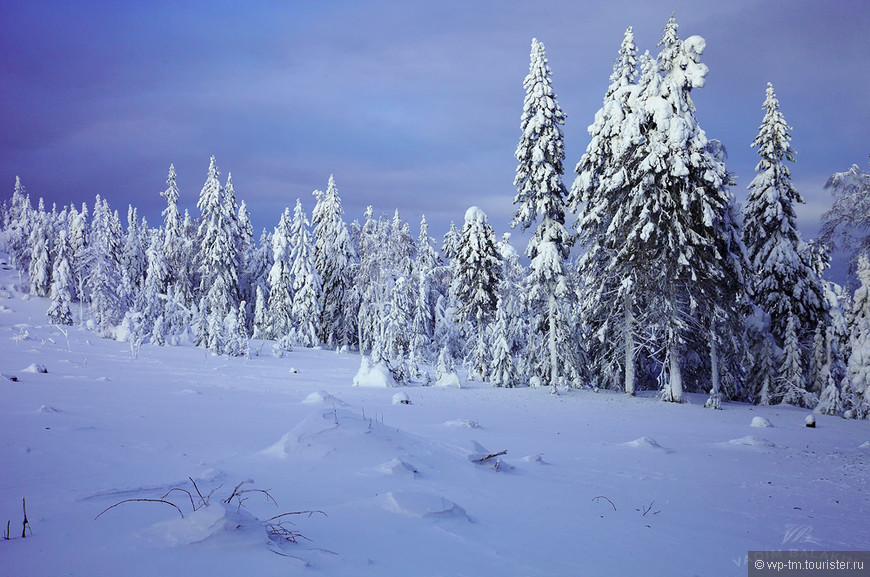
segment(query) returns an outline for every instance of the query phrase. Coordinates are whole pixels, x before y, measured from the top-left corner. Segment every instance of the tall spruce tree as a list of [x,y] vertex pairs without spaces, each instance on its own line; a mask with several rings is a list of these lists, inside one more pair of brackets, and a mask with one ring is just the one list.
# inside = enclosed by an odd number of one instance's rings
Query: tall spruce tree
[[319,300],[320,288],[320,281],[314,265],[313,250],[308,220],[301,205],[301,201],[297,200],[292,223],[291,236],[292,240],[291,267],[290,274],[293,280],[293,294],[292,313],[293,339],[297,344],[307,347],[312,347],[318,344],[317,325],[321,312],[321,304]]
[[72,295],[72,276],[69,261],[70,248],[68,240],[68,234],[66,230],[60,230],[56,244],[56,252],[53,262],[52,282],[50,294],[51,300],[47,315],[52,324],[73,325],[73,320],[70,306]]
[[265,331],[260,334],[260,338],[266,338],[279,339],[289,334],[293,326],[292,316],[293,302],[293,290],[291,272],[291,245],[293,241],[293,226],[289,208],[285,208],[279,223],[271,237],[272,253],[272,265],[268,274],[269,293],[266,317]]
[[349,276],[350,268],[354,256],[347,227],[343,219],[343,210],[333,175],[329,176],[326,192],[314,191],[317,200],[312,216],[314,243],[314,264],[321,281],[321,316],[318,322],[318,339],[331,347],[348,344],[352,333],[350,324],[345,317],[345,307],[346,293],[351,280]]
[[[717,389],[720,343],[739,344],[742,319],[741,304],[743,255],[732,196],[728,189],[732,182],[715,142],[709,141],[697,121],[690,91],[703,86],[707,67],[699,62],[706,42],[697,35],[682,41],[678,38],[676,22],[672,16],[665,27],[657,61],[643,55],[638,86],[623,127],[624,141],[618,163],[626,168],[614,185],[626,198],[607,227],[611,253],[607,265],[621,282],[614,285],[613,304],[629,298],[638,314],[626,319],[624,325],[637,327],[650,370],[657,370],[663,400],[677,402],[682,400],[685,373],[692,376],[695,389]],[[709,355],[686,354],[692,349],[708,347]]]
[[515,154],[518,163],[515,180],[517,191],[514,202],[517,208],[512,224],[524,230],[539,222],[525,252],[531,260],[530,266],[529,289],[535,318],[533,329],[542,336],[544,346],[531,351],[531,361],[543,384],[551,386],[554,393],[566,374],[565,368],[576,364],[578,356],[569,337],[568,316],[563,308],[568,294],[566,263],[573,239],[564,226],[566,189],[562,181],[564,155],[564,141],[561,127],[567,118],[557,103],[544,44],[533,38],[531,48],[529,72],[524,81],[526,93],[521,120],[521,135]]
[[486,334],[487,328],[495,313],[497,302],[497,290],[501,277],[501,264],[494,233],[487,220],[485,213],[477,207],[471,207],[466,211],[464,224],[460,232],[455,256],[452,262],[452,283],[450,289],[451,300],[456,303],[457,321],[465,332],[464,336],[469,348],[473,348],[470,365],[472,374],[481,379],[488,371],[488,360],[482,355],[485,350]]
[[756,303],[771,317],[771,331],[778,345],[783,347],[788,320],[793,315],[798,339],[809,343],[816,327],[824,320],[825,301],[821,283],[809,259],[809,252],[801,239],[796,223],[795,205],[804,201],[791,182],[789,167],[784,163],[795,159],[790,143],[790,127],[783,117],[772,85],[768,83],[764,104],[765,116],[752,146],[758,148],[760,160],[756,167],[757,174],[749,186],[749,194],[744,211],[744,240],[751,265],[751,287]]
[[577,222],[578,239],[584,249],[577,263],[580,280],[580,298],[581,314],[586,332],[584,342],[598,386],[611,387],[622,379],[624,392],[634,394],[636,390],[634,309],[636,305],[632,288],[632,266],[625,260],[614,259],[618,248],[611,226],[619,217],[631,188],[627,167],[621,161],[626,149],[634,144],[632,137],[638,130],[629,123],[639,120],[639,115],[632,113],[637,90],[637,51],[632,28],[625,31],[603,103],[589,129],[591,140],[575,169],[577,174],[567,199],[569,208],[579,214]]
[[205,346],[217,354],[223,354],[226,335],[223,325],[231,310],[236,311],[240,300],[238,270],[238,246],[236,204],[232,194],[228,194],[218,181],[220,174],[213,155],[212,155],[204,185],[200,193],[197,205],[201,213],[197,236],[200,246],[197,258],[199,278],[199,294],[205,309],[198,312],[205,320]]
[[43,201],[40,197],[38,207],[31,219],[32,226],[28,240],[30,251],[29,264],[28,268],[31,294],[43,297],[48,296],[51,288],[51,274],[52,270],[49,219],[44,209]]

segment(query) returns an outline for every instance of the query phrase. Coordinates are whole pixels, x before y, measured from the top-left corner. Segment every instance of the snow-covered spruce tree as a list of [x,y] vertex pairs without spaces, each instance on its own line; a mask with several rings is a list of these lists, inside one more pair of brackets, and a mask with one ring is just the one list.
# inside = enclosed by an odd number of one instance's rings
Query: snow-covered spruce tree
[[127,309],[120,268],[121,228],[117,213],[112,213],[106,200],[97,195],[94,206],[89,235],[89,240],[79,265],[85,268],[84,288],[80,296],[87,296],[92,317],[102,336],[111,337],[113,328],[121,322]]
[[428,224],[424,215],[421,219],[419,235],[416,244],[416,258],[414,262],[411,288],[414,293],[411,327],[409,339],[408,363],[411,377],[416,379],[422,376],[418,364],[430,361],[434,354],[431,347],[434,334],[435,320],[434,309],[437,298],[437,291],[434,287],[434,277],[433,273],[438,263],[438,256],[433,245],[433,241],[428,232]]
[[[380,328],[386,298],[381,266],[381,251],[386,242],[386,224],[373,217],[373,207],[367,206],[365,213],[365,221],[359,232],[358,251],[360,260],[354,286],[355,294],[359,300],[359,306],[357,310],[357,337],[360,353],[364,355],[373,353],[378,349],[374,346],[380,335]],[[381,358],[375,358],[373,362],[380,362]]]
[[782,346],[789,317],[794,315],[799,339],[808,342],[815,327],[824,320],[824,297],[820,281],[807,257],[809,256],[796,225],[795,204],[804,201],[791,182],[790,173],[784,161],[794,161],[794,153],[790,145],[790,129],[779,109],[779,104],[772,85],[768,84],[764,108],[766,112],[753,146],[758,148],[760,160],[756,168],[757,174],[749,186],[749,194],[744,211],[744,240],[751,265],[751,287],[755,301],[771,318],[771,330],[777,343]]
[[441,254],[446,261],[451,261],[455,256],[457,250],[459,235],[459,230],[456,228],[455,224],[452,220],[447,233],[444,234],[441,250]]
[[256,250],[253,227],[250,218],[250,214],[245,201],[240,201],[237,213],[237,225],[239,244],[239,257],[238,262],[240,263],[239,276],[241,300],[250,303],[254,302],[257,279],[252,273],[253,265],[252,261],[255,257]]
[[238,300],[244,300],[244,278],[243,274],[246,268],[246,262],[247,252],[253,240],[253,233],[246,204],[238,205],[231,173],[228,173],[223,195],[227,225],[232,243],[230,252],[232,267],[235,271],[238,296]]
[[268,275],[273,264],[272,253],[273,255],[271,234],[264,228],[261,232],[260,237],[258,242],[254,244],[247,263],[246,272],[247,277],[256,295],[256,288],[260,288],[263,292],[265,297],[268,293]]
[[852,271],[857,265],[857,260],[860,255],[870,251],[870,174],[855,164],[847,171],[834,173],[828,180],[825,187],[831,191],[834,197],[834,202],[831,208],[822,215],[822,227],[820,237],[822,242],[833,249],[842,248],[852,251]]
[[9,253],[13,266],[22,272],[29,271],[31,252],[28,241],[32,225],[33,208],[20,178],[16,176],[12,197],[8,213],[9,224],[6,230],[6,240]]
[[311,236],[308,229],[309,223],[302,207],[301,201],[297,199],[291,230],[292,246],[290,275],[293,280],[292,325],[293,342],[305,347],[312,347],[318,344],[317,325],[321,312],[321,304],[319,300],[320,288],[320,280],[315,269]]
[[463,327],[465,340],[471,350],[470,371],[476,378],[483,378],[488,371],[489,361],[486,357],[486,329],[494,316],[497,303],[497,291],[501,278],[501,263],[494,233],[487,220],[486,214],[477,207],[471,207],[466,211],[464,224],[460,232],[455,255],[451,262],[452,280],[450,291],[451,300],[456,303],[456,312],[458,325]]
[[70,249],[67,230],[60,230],[55,245],[55,256],[53,260],[52,284],[50,294],[51,302],[47,313],[50,323],[68,325],[74,324],[70,307],[72,296],[72,275],[69,260]]
[[744,387],[746,399],[761,405],[769,405],[774,403],[774,395],[779,374],[772,337],[769,330],[769,318],[758,308],[755,314],[749,318],[747,323],[748,351],[749,366]]
[[[703,86],[707,68],[698,61],[706,43],[697,35],[680,42],[673,17],[666,25],[657,62],[643,55],[636,99],[627,126],[637,128],[621,157],[629,190],[624,203],[609,225],[614,250],[609,265],[628,284],[637,312],[630,324],[643,331],[642,342],[652,369],[657,365],[663,401],[681,402],[686,372],[696,390],[715,390],[718,379],[715,369],[720,365],[719,343],[739,344],[742,321],[743,255],[732,196],[727,187],[733,183],[716,143],[707,139],[696,118],[690,91]],[[710,346],[707,357],[694,351]]]
[[146,269],[142,286],[133,299],[131,310],[141,314],[143,325],[153,326],[154,319],[163,312],[164,305],[163,301],[166,297],[167,283],[169,276],[169,271],[162,248],[163,243],[159,235],[153,235],[145,253],[146,263]]
[[83,261],[87,250],[89,229],[87,204],[82,203],[81,211],[72,210],[69,214],[69,224],[70,262],[74,283],[74,300],[79,301],[80,319],[84,319],[83,306],[86,299],[83,294],[87,269]]
[[398,209],[396,209],[389,228],[389,232],[386,257],[390,272],[393,277],[403,276],[407,278],[411,275],[413,263],[416,255],[416,246],[408,223],[400,218]]
[[827,350],[826,333],[825,327],[821,324],[816,326],[812,342],[812,348],[807,382],[809,391],[819,396],[827,385],[831,368],[828,362],[829,351]]
[[793,313],[788,320],[784,337],[782,356],[774,397],[784,404],[789,404],[813,409],[818,403],[818,398],[806,389],[806,385],[799,340],[797,333],[797,322],[796,317]]
[[37,212],[30,218],[32,227],[28,239],[30,250],[29,267],[30,293],[42,297],[48,296],[51,288],[51,272],[52,266],[50,254],[51,250],[49,224],[48,216],[44,210],[43,201],[40,197]]
[[564,214],[567,191],[562,181],[564,154],[562,128],[566,117],[559,106],[551,84],[551,73],[543,43],[532,39],[529,72],[523,83],[526,93],[521,121],[521,135],[515,154],[518,164],[514,181],[518,191],[513,201],[517,208],[512,224],[524,230],[539,222],[525,253],[531,260],[528,286],[533,317],[531,330],[544,336],[545,347],[530,350],[529,361],[533,371],[541,378],[542,384],[551,386],[553,393],[578,361],[576,344],[569,339],[570,330],[564,302],[570,295],[567,279],[566,262],[573,239],[564,226]]
[[641,117],[632,113],[637,90],[637,54],[632,27],[625,31],[602,106],[588,130],[592,140],[574,170],[577,174],[567,199],[568,208],[579,213],[577,221],[578,239],[584,250],[576,263],[580,277],[579,300],[585,332],[584,343],[598,386],[609,388],[620,381],[625,392],[633,395],[636,389],[634,312],[635,305],[630,263],[613,259],[618,250],[610,226],[622,211],[632,185],[621,159],[637,134],[637,127],[631,125]]
[[260,338],[279,339],[289,334],[292,328],[293,291],[292,280],[290,273],[292,263],[290,259],[291,245],[293,241],[293,223],[289,208],[285,208],[279,223],[271,237],[272,257],[272,264],[268,277],[269,292],[267,314],[268,321],[265,326],[265,331],[260,333]]
[[856,418],[870,418],[870,262],[866,253],[859,256],[857,273],[860,284],[853,297],[850,327],[850,346],[851,352],[848,360],[845,397],[846,408],[850,411],[850,415]]
[[505,296],[503,295],[499,300],[497,305],[495,322],[490,326],[489,345],[491,356],[490,364],[488,368],[488,378],[492,385],[498,387],[515,387],[517,380],[517,373],[512,348],[510,329],[511,320]]
[[[499,307],[504,308],[507,319],[507,341],[511,353],[514,357],[521,356],[526,347],[528,339],[528,323],[526,285],[528,278],[527,272],[521,264],[519,255],[515,249],[510,243],[511,233],[504,233],[498,248],[503,265],[501,282],[498,288],[498,295],[497,316]],[[521,375],[518,371],[516,377],[519,379]]]
[[193,305],[195,271],[191,271],[191,250],[188,229],[189,223],[185,221],[185,216],[181,214],[178,207],[179,191],[176,181],[176,172],[174,167],[171,163],[166,182],[167,188],[160,194],[166,201],[166,208],[162,211],[163,221],[161,232],[163,245],[162,249],[170,275],[167,281],[167,285],[173,287],[173,291],[178,299],[187,306]]
[[845,407],[843,392],[840,386],[848,384],[847,371],[840,353],[833,324],[829,324],[824,337],[827,354],[822,370],[818,372],[828,380],[821,383],[822,387],[818,395],[820,400],[813,411],[821,414],[836,415],[843,414]]
[[146,249],[149,244],[147,223],[143,220],[140,225],[137,209],[129,204],[127,218],[127,230],[124,236],[124,241],[120,256],[120,261],[124,291],[132,299],[140,291],[145,278],[147,264]]
[[215,354],[224,354],[224,321],[231,310],[236,310],[240,299],[238,273],[238,232],[235,200],[226,194],[218,179],[220,174],[213,155],[210,162],[206,180],[200,193],[197,206],[201,213],[197,236],[200,246],[196,261],[200,280],[198,293],[206,309],[199,312],[206,317],[205,346]]
[[383,336],[384,348],[383,355],[397,382],[406,383],[410,374],[406,361],[410,345],[409,327],[412,321],[413,297],[412,288],[406,277],[398,276],[395,280],[391,290],[387,317],[384,323]]
[[246,314],[246,307],[244,301],[240,301],[238,308],[229,312],[222,325],[225,332],[223,339],[224,343],[225,354],[232,356],[249,356],[249,340],[243,319]]
[[441,264],[437,251],[434,245],[434,239],[429,236],[428,224],[424,214],[421,219],[418,237],[416,241],[416,254],[413,266],[414,276],[419,294],[419,306],[425,306],[425,310],[422,312],[425,324],[426,335],[431,338],[434,328],[434,306],[439,293],[435,271]]
[[266,301],[262,287],[258,285],[255,292],[255,303],[253,317],[253,331],[252,338],[257,339],[263,339],[269,332],[269,316]]
[[351,281],[348,275],[354,256],[347,227],[343,219],[343,210],[333,175],[329,176],[326,192],[314,191],[314,195],[317,200],[312,216],[314,243],[314,258],[315,268],[321,280],[321,316],[318,322],[318,339],[331,347],[349,344],[353,330],[344,315],[345,294]]

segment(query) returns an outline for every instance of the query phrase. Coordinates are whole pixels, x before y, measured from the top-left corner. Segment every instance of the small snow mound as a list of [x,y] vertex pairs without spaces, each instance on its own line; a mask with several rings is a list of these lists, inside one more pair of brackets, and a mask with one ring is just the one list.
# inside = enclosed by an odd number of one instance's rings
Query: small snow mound
[[466,512],[461,506],[446,498],[428,493],[412,491],[390,491],[379,498],[381,507],[388,511],[413,517],[426,518],[455,518],[468,519]]
[[234,545],[245,542],[253,545],[265,542],[268,538],[268,533],[264,523],[243,509],[222,503],[210,503],[184,516],[167,521],[155,524],[142,534],[153,542],[176,546],[188,545],[223,536],[232,540]]
[[390,461],[383,463],[375,469],[379,472],[388,475],[409,475],[414,476],[418,474],[417,468],[399,458],[395,458]]
[[19,380],[17,376],[9,374],[3,373],[0,376],[3,380],[7,380],[9,381],[16,382]]
[[14,312],[13,309],[11,309],[7,307],[4,305],[0,305],[0,313],[9,313]]
[[728,441],[729,444],[733,445],[755,447],[775,447],[775,444],[765,439],[760,439],[751,435]]
[[814,415],[810,414],[805,419],[805,427],[810,428],[815,428],[816,426],[816,421]]
[[870,441],[865,441],[858,447],[861,449],[865,449],[870,450]]
[[435,386],[444,387],[452,387],[461,388],[461,383],[458,374],[454,371],[447,371],[440,376],[435,382]]
[[360,367],[353,379],[353,386],[385,388],[398,386],[392,374],[386,366],[382,363],[373,364],[369,357],[363,355]]
[[527,455],[522,458],[523,461],[531,463],[545,464],[542,452],[537,454]]
[[764,428],[773,426],[771,422],[767,419],[759,416],[754,416],[750,424],[751,427]]
[[480,424],[476,421],[471,420],[467,419],[458,419],[456,420],[445,421],[444,425],[449,427],[462,428],[476,429],[481,428]]
[[411,404],[411,400],[407,394],[403,392],[399,392],[394,394],[392,398],[392,404],[396,405],[400,404],[404,404],[408,405]]
[[42,405],[37,411],[38,413],[43,414],[60,414],[65,412],[52,406],[46,405]]
[[330,404],[342,405],[346,404],[338,398],[323,390],[320,390],[310,393],[301,403],[309,405]]
[[656,440],[645,436],[629,442],[623,443],[623,446],[631,447],[633,448],[648,449],[667,450],[659,444]]
[[178,391],[177,390],[176,394],[187,395],[198,395],[203,394],[199,391],[198,391],[191,389],[183,389]]
[[21,372],[32,373],[43,373],[43,374],[48,372],[45,366],[37,363],[34,363],[21,370]]

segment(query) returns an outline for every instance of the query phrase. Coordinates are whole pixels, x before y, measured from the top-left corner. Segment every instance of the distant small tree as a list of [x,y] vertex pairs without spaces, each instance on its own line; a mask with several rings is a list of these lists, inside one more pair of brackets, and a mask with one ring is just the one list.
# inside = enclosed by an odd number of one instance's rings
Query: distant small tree
[[47,314],[50,320],[54,324],[73,325],[73,320],[70,307],[72,291],[72,277],[68,257],[70,252],[67,231],[61,230],[58,234],[50,294],[51,302]]

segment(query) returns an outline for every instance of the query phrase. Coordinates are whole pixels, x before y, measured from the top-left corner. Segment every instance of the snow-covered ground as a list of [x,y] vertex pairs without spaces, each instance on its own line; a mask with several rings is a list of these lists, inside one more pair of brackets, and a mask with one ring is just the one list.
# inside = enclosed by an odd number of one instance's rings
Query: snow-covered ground
[[[416,386],[390,389],[351,386],[361,362],[357,354],[299,349],[278,360],[266,354],[249,359],[216,357],[196,347],[143,347],[135,360],[127,344],[102,339],[78,326],[66,334],[46,321],[47,300],[25,297],[12,270],[0,270],[0,525],[10,521],[12,540],[0,540],[0,575],[78,576],[229,575],[515,576],[576,575],[745,576],[748,549],[868,549],[870,423],[817,415],[817,428],[804,427],[808,410],[728,404],[720,411],[705,410],[700,396],[680,405],[657,402],[651,393],[634,398],[610,392],[572,391],[556,397],[541,389],[497,389],[473,382],[460,389]],[[180,511],[165,503],[134,500],[102,512],[125,499],[161,499],[165,495]],[[31,531],[21,538],[23,498]],[[319,511],[267,520],[284,512]],[[280,529],[300,533],[293,544]],[[244,480],[238,497],[223,503]]]

